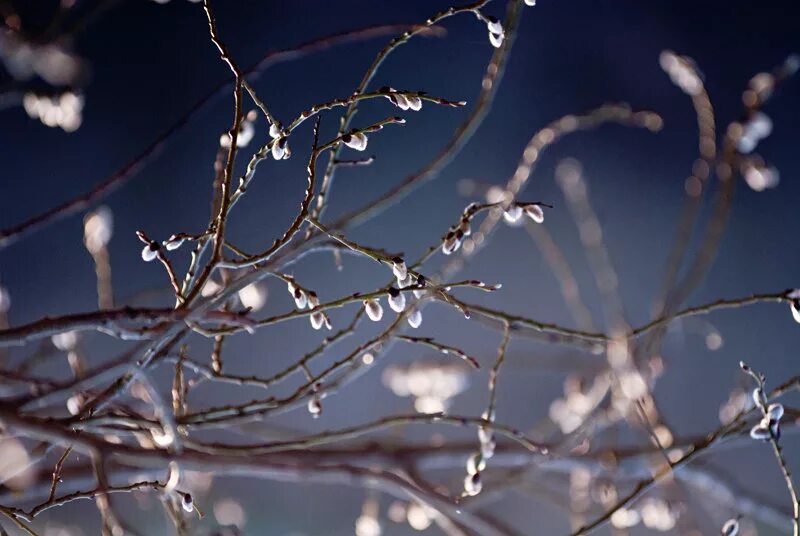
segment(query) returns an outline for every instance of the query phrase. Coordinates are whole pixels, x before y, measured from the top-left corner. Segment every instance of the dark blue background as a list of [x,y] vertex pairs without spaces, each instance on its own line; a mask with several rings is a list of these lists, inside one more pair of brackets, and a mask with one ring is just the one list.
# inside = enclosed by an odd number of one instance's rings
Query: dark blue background
[[[599,300],[573,225],[553,180],[554,165],[565,156],[581,159],[621,284],[623,298],[633,325],[647,321],[683,199],[683,183],[696,156],[696,126],[690,100],[671,84],[657,63],[664,48],[693,57],[702,69],[721,129],[741,113],[741,91],[754,73],[769,69],[800,48],[800,16],[793,2],[540,0],[536,8],[526,8],[511,60],[491,114],[459,157],[435,181],[350,235],[361,242],[417,255],[440,236],[470,200],[457,194],[456,182],[464,177],[501,185],[511,175],[528,137],[551,120],[616,100],[661,113],[666,128],[656,135],[612,126],[567,138],[545,154],[523,197],[555,202],[545,223],[575,269],[584,296],[599,319]],[[76,35],[74,50],[92,64],[82,128],[72,135],[44,126],[17,107],[0,113],[0,228],[11,225],[87,189],[120,167],[229,73],[209,41],[202,7],[177,0],[166,5],[128,0]],[[798,371],[799,329],[784,306],[762,305],[689,321],[667,339],[664,354],[668,369],[655,394],[677,434],[703,433],[717,426],[717,410],[740,379],[737,362],[744,358],[775,384]],[[115,235],[110,246],[117,300],[166,284],[161,267],[140,262],[136,229],[156,237],[203,228],[208,215],[214,154],[220,133],[231,123],[232,103],[228,93],[212,102],[138,177],[106,199],[115,216]],[[797,209],[800,193],[798,147],[800,116],[798,81],[790,80],[766,108],[776,127],[758,151],[781,171],[780,187],[759,194],[739,183],[729,230],[714,268],[692,303],[800,286]],[[437,1],[229,1],[215,1],[220,33],[240,65],[249,65],[267,52],[338,31],[389,22],[419,22],[450,4]],[[0,278],[12,295],[11,323],[17,324],[43,316],[95,308],[92,260],[81,246],[82,218],[73,216],[0,252]],[[391,56],[372,84],[424,90],[441,97],[474,102],[491,49],[482,26],[470,15],[447,20],[447,38],[416,38]],[[379,157],[372,167],[340,170],[327,214],[328,222],[389,188],[435,155],[469,110],[425,106],[421,113],[405,114],[409,124],[372,136],[368,152]],[[219,479],[213,496],[238,495],[248,507],[252,534],[348,534],[359,512],[363,491]],[[464,274],[505,284],[488,302],[545,321],[571,324],[554,278],[528,236],[521,230],[504,228]],[[314,103],[348,95],[388,37],[333,49],[270,69],[254,84],[259,95],[284,122]],[[294,159],[263,164],[245,199],[235,210],[230,229],[234,241],[250,251],[265,247],[290,222],[305,187],[304,155],[310,143],[309,126],[293,135]],[[513,342],[500,389],[498,420],[528,429],[546,415],[550,401],[560,394],[564,371],[537,365],[537,360],[558,355],[559,349]],[[376,369],[343,394],[326,401],[326,419],[314,423],[301,411],[277,422],[308,430],[362,422],[384,414],[410,410],[408,399],[398,399],[382,386]],[[228,361],[235,370],[267,374],[314,344],[320,336],[303,321],[272,328],[230,344]],[[386,273],[359,259],[345,259],[345,271],[337,273],[330,258],[322,257],[299,264],[294,271],[326,299],[383,284]],[[723,454],[715,463],[742,483],[759,476],[752,487],[788,508],[788,498],[770,454],[760,444]],[[498,337],[438,306],[426,309],[425,332],[470,348],[483,364],[490,364]],[[489,508],[526,534],[562,533],[568,527],[561,513],[529,496],[512,494]],[[478,414],[486,404],[485,372],[454,404],[454,412]],[[19,7],[25,23],[44,25],[55,3],[33,1]],[[358,126],[395,112],[384,100],[365,103],[355,121]],[[725,339],[722,349],[710,353],[697,333],[711,321]],[[425,355],[420,349],[397,346],[386,360],[403,363]],[[278,312],[289,306],[282,285],[272,284],[269,309]],[[105,337],[92,337],[92,360],[99,363],[114,345]],[[72,505],[56,515],[95,520],[89,503]],[[785,445],[794,470],[800,469],[798,441],[789,434]],[[323,114],[323,140],[333,135],[339,118]],[[732,514],[713,509],[710,527]],[[437,476],[456,487],[461,472]],[[496,1],[486,11],[502,17],[504,7]],[[225,391],[207,397],[243,396]],[[389,534],[408,530],[389,524]]]

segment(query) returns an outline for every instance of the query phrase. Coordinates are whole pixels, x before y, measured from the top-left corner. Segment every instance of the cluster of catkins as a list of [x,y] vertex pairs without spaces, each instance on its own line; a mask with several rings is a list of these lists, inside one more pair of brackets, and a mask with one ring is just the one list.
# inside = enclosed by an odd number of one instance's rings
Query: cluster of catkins
[[[425,291],[421,289],[426,286],[427,282],[424,276],[420,274],[415,274],[409,271],[405,261],[399,257],[394,257],[391,262],[392,271],[397,281],[397,287],[389,287],[387,294],[387,300],[390,307],[394,312],[401,313],[406,309],[406,300],[404,292],[400,290],[415,284],[420,288],[412,290],[416,298],[421,298]],[[365,311],[370,320],[377,322],[383,318],[383,309],[378,296],[364,300]],[[416,308],[408,314],[407,321],[411,327],[418,328],[422,321],[422,313]]]

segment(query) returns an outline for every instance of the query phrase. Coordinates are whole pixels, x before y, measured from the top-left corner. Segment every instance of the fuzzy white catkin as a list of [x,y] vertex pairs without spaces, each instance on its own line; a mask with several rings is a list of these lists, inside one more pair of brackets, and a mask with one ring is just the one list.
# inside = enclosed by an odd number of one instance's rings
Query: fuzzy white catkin
[[310,321],[312,328],[316,330],[320,330],[325,322],[325,318],[323,312],[316,312],[310,315]]
[[271,138],[275,139],[280,138],[282,135],[282,129],[280,125],[277,122],[270,125],[269,134]]
[[358,151],[363,151],[366,149],[368,142],[367,136],[362,132],[357,132],[352,134],[344,136],[342,139],[345,145]]
[[378,299],[371,299],[369,300],[364,300],[365,311],[367,315],[371,320],[376,322],[381,320],[383,315],[383,309]]
[[142,250],[141,255],[142,259],[146,262],[151,262],[157,257],[158,245],[154,243],[152,243],[145,246]]
[[444,255],[449,255],[458,251],[462,244],[462,240],[458,238],[457,234],[449,234],[443,243],[442,247],[442,251]]
[[404,294],[400,292],[396,289],[391,289],[393,290],[389,293],[388,302],[392,310],[398,313],[402,312],[405,308],[406,302]]
[[406,279],[408,273],[407,266],[404,260],[400,258],[395,258],[392,263],[392,270],[394,275],[398,280],[398,281]]
[[271,150],[272,155],[275,160],[279,160],[283,159],[288,158],[288,140],[286,137],[282,137],[273,142]]
[[422,107],[422,99],[417,96],[407,96],[407,100],[409,108],[414,111],[419,111]]
[[397,284],[400,289],[405,288],[411,286],[414,282],[413,278],[411,274],[405,274],[407,275],[403,278],[398,278],[397,280]]
[[419,328],[422,322],[422,315],[419,310],[415,310],[410,313],[407,319],[409,325],[414,329]]
[[778,403],[773,403],[768,407],[767,412],[768,415],[771,420],[779,421],[784,414],[784,408],[782,404]]
[[507,224],[513,225],[518,223],[523,213],[523,209],[517,205],[513,205],[503,212],[503,217]]
[[296,289],[293,294],[293,296],[297,309],[301,309],[305,308],[308,303],[308,299],[306,293],[301,289]]
[[322,409],[321,402],[319,398],[315,396],[309,400],[308,405],[307,403],[307,408],[310,414],[315,418],[319,417],[321,413]]
[[542,224],[544,220],[544,213],[541,207],[537,205],[530,205],[525,207],[524,211],[527,216],[536,223]]
[[486,466],[486,461],[482,456],[480,452],[475,452],[468,458],[466,466],[467,471],[469,475],[472,475],[480,472],[484,470]]
[[504,38],[503,34],[497,34],[490,32],[489,33],[489,38],[490,42],[494,48],[499,48],[502,46]]
[[800,324],[800,300],[795,300],[790,303],[790,308],[792,315],[793,319]]
[[163,244],[168,251],[173,251],[179,248],[184,243],[184,239],[173,235]]
[[504,31],[503,27],[499,20],[493,17],[486,17],[487,27],[488,31],[493,34],[498,34],[503,35]]
[[188,493],[184,493],[182,496],[182,506],[184,510],[188,513],[194,512],[194,504],[192,496]]
[[464,491],[466,495],[471,496],[476,496],[481,492],[482,488],[482,484],[481,477],[479,472],[472,474],[467,476],[464,481]]
[[409,102],[405,95],[398,93],[396,93],[391,96],[390,100],[399,108],[402,110],[408,110],[410,106]]
[[721,531],[722,536],[737,536],[739,532],[739,523],[737,519],[729,519],[723,524]]
[[766,440],[770,438],[770,432],[768,422],[766,425],[762,420],[762,422],[752,427],[750,431],[750,437],[755,440]]

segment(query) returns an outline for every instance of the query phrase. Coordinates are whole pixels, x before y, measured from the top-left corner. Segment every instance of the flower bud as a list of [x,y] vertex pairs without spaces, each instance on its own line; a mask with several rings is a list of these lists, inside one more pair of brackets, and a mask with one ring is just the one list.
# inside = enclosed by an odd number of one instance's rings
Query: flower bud
[[398,280],[398,281],[406,279],[408,273],[407,266],[404,260],[400,257],[396,257],[392,259],[392,269],[393,273]]
[[790,302],[790,308],[792,315],[793,319],[798,323],[800,323],[800,299],[796,299]]
[[315,312],[310,315],[310,321],[312,328],[316,330],[320,330],[325,323],[326,318],[323,312]]
[[151,242],[142,249],[141,255],[142,259],[146,262],[150,262],[154,260],[157,256],[159,250],[159,246],[157,242]]
[[752,398],[756,407],[763,407],[762,392],[761,388],[759,387],[758,387],[753,390],[752,394]]
[[407,319],[408,323],[411,327],[415,329],[420,327],[422,320],[422,316],[421,311],[417,310],[413,310],[409,315]]
[[397,279],[397,283],[399,288],[405,288],[411,286],[414,282],[413,277],[411,274],[407,274],[404,279]]
[[487,24],[488,32],[495,34],[503,34],[504,30],[502,25],[496,17],[490,16],[486,16],[485,19]]
[[463,231],[460,229],[455,229],[448,232],[443,243],[442,250],[443,254],[448,255],[457,251],[461,247],[464,235]]
[[288,158],[290,154],[288,147],[288,137],[282,136],[273,142],[271,150],[272,155],[275,160],[279,160]]
[[342,142],[346,145],[358,151],[364,151],[366,148],[368,143],[367,136],[362,132],[356,132],[351,134],[347,134],[342,137]]
[[182,508],[188,513],[194,512],[194,503],[192,495],[188,493],[184,493],[182,496]]
[[470,496],[474,496],[478,495],[481,491],[482,487],[482,483],[479,471],[478,472],[467,476],[464,481],[464,491],[466,495]]
[[496,442],[493,440],[481,443],[481,453],[484,459],[488,460],[492,458],[494,454],[496,446]]
[[499,48],[502,46],[504,38],[504,34],[498,34],[490,32],[489,33],[489,38],[490,42],[494,48]]
[[402,312],[405,308],[406,302],[404,294],[400,292],[397,288],[390,287],[389,291],[389,295],[388,302],[392,310],[398,313]]
[[270,125],[269,134],[271,138],[276,139],[280,138],[283,134],[282,129],[280,124],[276,121]]
[[168,240],[164,241],[163,245],[168,251],[172,251],[178,249],[184,242],[184,238],[180,237],[176,235],[172,235]]
[[513,205],[504,211],[503,216],[507,224],[512,225],[517,224],[523,214],[523,209],[517,205]]
[[721,532],[721,536],[737,536],[739,533],[739,523],[737,519],[733,518],[726,521],[722,527]]
[[319,417],[322,411],[321,401],[318,396],[314,396],[308,401],[307,408],[312,417],[317,418]]
[[471,228],[470,221],[467,219],[463,219],[460,223],[458,229],[462,232],[464,236],[470,236],[471,234]]
[[750,431],[750,437],[755,440],[768,440],[771,436],[770,431],[768,426],[762,421],[762,422],[752,427]]
[[541,224],[544,220],[544,213],[541,207],[537,205],[533,204],[531,205],[527,205],[524,209],[525,215],[535,222]]
[[421,97],[409,95],[407,98],[408,105],[411,110],[416,111],[421,110],[422,106],[422,101]]
[[402,93],[392,92],[388,97],[391,102],[396,106],[402,110],[408,110],[410,106],[408,99]]
[[366,313],[370,320],[375,321],[375,322],[380,321],[383,315],[383,310],[381,305],[378,299],[369,299],[363,301]]
[[476,452],[469,457],[467,461],[466,467],[468,474],[472,475],[480,472],[484,470],[486,466],[486,461],[482,456],[480,452]]
[[784,414],[784,408],[782,404],[778,403],[770,404],[767,410],[767,413],[771,421],[772,420],[779,421]]

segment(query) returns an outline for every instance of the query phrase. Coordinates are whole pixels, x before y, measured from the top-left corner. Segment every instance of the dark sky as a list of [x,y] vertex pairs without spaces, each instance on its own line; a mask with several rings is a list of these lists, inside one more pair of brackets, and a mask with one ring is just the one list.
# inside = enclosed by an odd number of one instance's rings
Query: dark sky
[[[690,99],[671,84],[657,62],[664,48],[692,57],[701,69],[721,127],[741,115],[741,91],[756,72],[770,69],[800,49],[800,11],[794,2],[541,0],[525,10],[511,60],[490,115],[457,159],[434,181],[369,223],[349,231],[353,239],[416,256],[445,232],[472,198],[457,193],[460,178],[501,185],[512,174],[526,141],[537,129],[565,114],[585,111],[606,102],[625,102],[661,113],[666,127],[657,135],[613,126],[568,137],[544,155],[523,197],[555,203],[545,224],[572,264],[589,307],[599,320],[601,308],[574,226],[553,179],[556,162],[569,156],[581,160],[620,282],[623,299],[632,324],[647,322],[683,200],[683,183],[696,156],[696,127]],[[180,0],[161,5],[143,0],[122,0],[74,36],[73,50],[91,65],[82,127],[70,135],[29,118],[21,107],[0,110],[0,227],[5,228],[90,188],[129,160],[229,74],[210,42],[201,6]],[[466,109],[424,107],[402,128],[391,128],[371,138],[368,152],[378,157],[372,167],[340,170],[327,216],[331,220],[383,192],[432,158],[465,118],[480,89],[480,80],[492,50],[483,27],[470,15],[447,20],[445,38],[417,38],[391,56],[372,84],[412,89],[470,103]],[[731,388],[742,383],[737,364],[742,358],[766,374],[773,385],[798,372],[799,329],[784,306],[761,305],[680,323],[663,348],[668,368],[655,393],[670,423],[682,435],[703,433],[717,426],[717,412]],[[704,285],[688,300],[693,304],[800,286],[797,207],[800,196],[798,141],[800,137],[800,84],[795,78],[782,86],[764,111],[774,120],[774,133],[759,146],[759,153],[782,173],[779,187],[757,194],[739,180],[730,224],[718,258]],[[232,105],[228,91],[211,101],[132,181],[103,200],[114,212],[115,228],[110,250],[118,301],[165,284],[162,269],[140,261],[137,228],[162,239],[177,231],[199,231],[208,219],[213,159],[220,134],[231,123]],[[419,22],[450,4],[442,1],[219,1],[215,2],[220,33],[240,65],[250,65],[270,50],[290,47],[319,36],[375,24]],[[0,280],[12,294],[11,324],[95,307],[93,262],[81,245],[82,217],[74,215],[0,251]],[[349,534],[361,508],[362,490],[221,479],[212,492],[221,498],[245,489],[259,497],[245,498],[253,534]],[[253,86],[278,118],[287,120],[314,103],[348,95],[388,36],[325,51],[267,70]],[[552,274],[525,232],[505,227],[463,275],[504,283],[504,291],[487,302],[545,321],[572,324]],[[282,163],[266,162],[231,223],[230,234],[246,251],[265,247],[291,220],[305,187],[304,156]],[[523,343],[512,345],[497,420],[528,429],[545,416],[551,400],[560,395],[564,372],[536,366],[537,358],[554,358],[558,348]],[[412,408],[383,387],[376,369],[326,406],[327,423],[314,423],[304,414],[287,416],[278,422],[307,430],[357,423]],[[230,345],[241,371],[271,372],[311,344],[307,323],[281,325]],[[386,274],[358,259],[346,259],[343,273],[327,258],[298,265],[294,273],[321,287],[326,298],[381,285]],[[731,475],[740,482],[764,474],[753,487],[779,504],[788,504],[777,468],[763,444],[724,453],[717,465],[741,461]],[[439,306],[426,310],[427,332],[467,345],[488,366],[497,343],[497,333],[480,329]],[[561,534],[568,527],[561,513],[535,498],[515,494],[489,507],[525,534],[546,514],[535,534]],[[479,414],[486,398],[484,372],[476,377],[468,393],[456,397],[453,412]],[[46,26],[56,2],[16,2],[25,26],[34,30]],[[360,126],[395,112],[384,101],[365,103],[355,122]],[[701,335],[708,321],[721,333],[725,344],[716,352],[707,351]],[[407,362],[426,355],[419,349],[396,347],[388,361]],[[800,442],[788,434],[785,448],[795,470],[800,470]],[[113,345],[98,335],[89,341],[96,363]],[[283,285],[271,284],[273,313],[286,307]],[[339,115],[322,115],[322,139],[334,136]],[[308,125],[292,139],[300,156],[311,142]],[[78,505],[60,515],[95,516],[90,505]],[[486,12],[502,17],[504,5],[493,1]],[[717,524],[730,514],[712,509],[710,519]],[[388,524],[387,534],[403,534],[409,528]],[[454,486],[460,472],[441,479]],[[167,293],[147,303],[169,303]],[[262,127],[255,141],[267,140]]]

